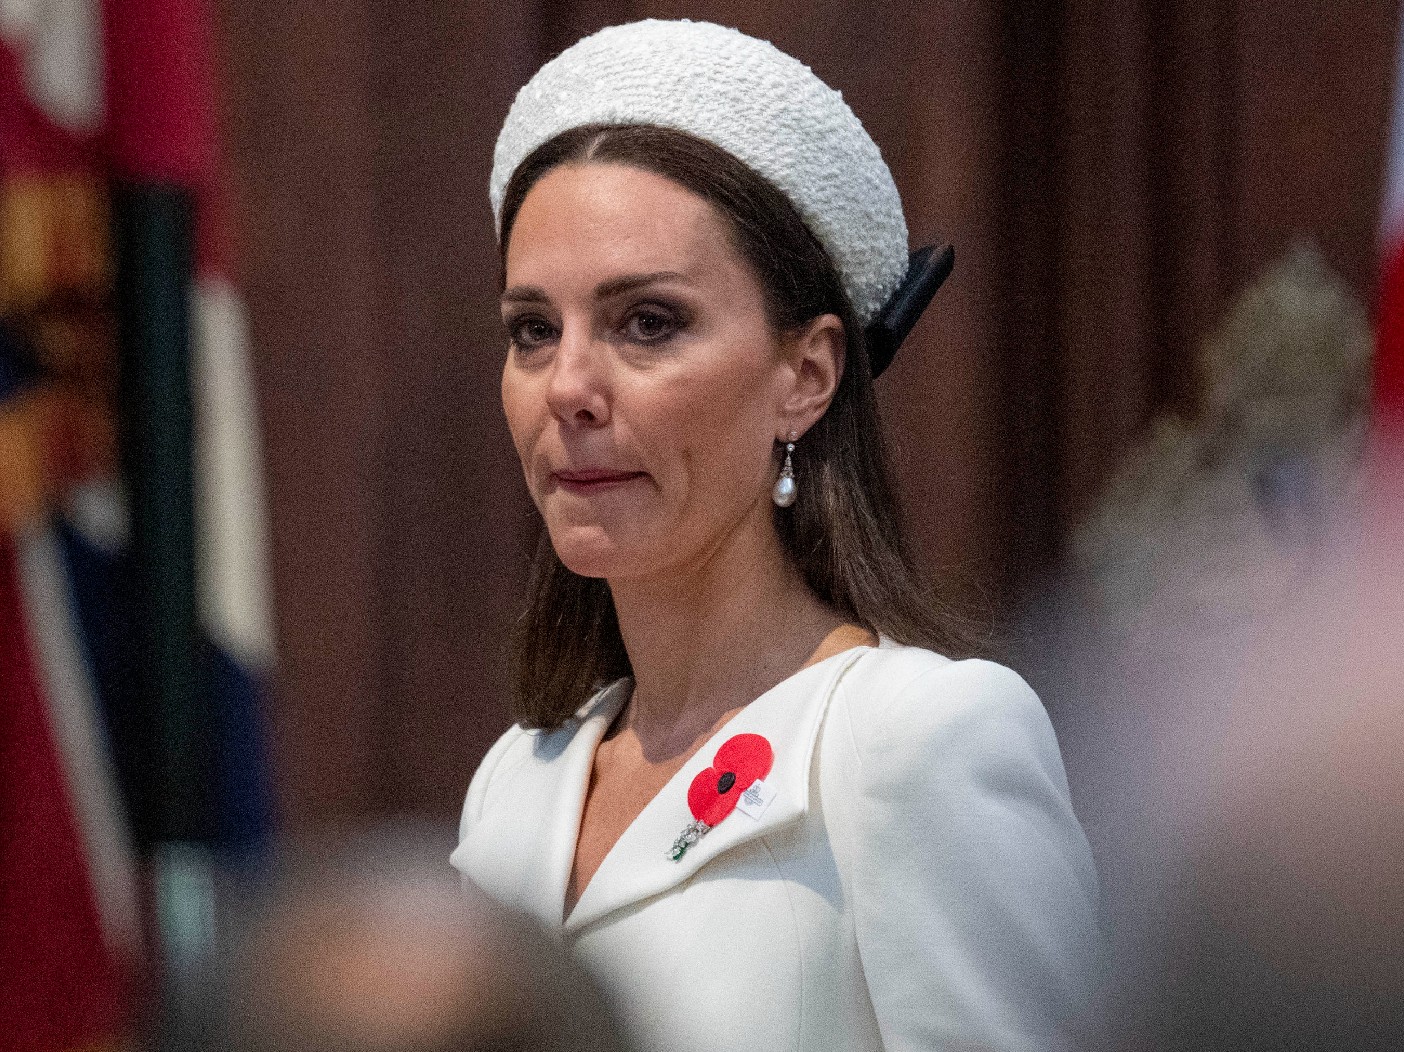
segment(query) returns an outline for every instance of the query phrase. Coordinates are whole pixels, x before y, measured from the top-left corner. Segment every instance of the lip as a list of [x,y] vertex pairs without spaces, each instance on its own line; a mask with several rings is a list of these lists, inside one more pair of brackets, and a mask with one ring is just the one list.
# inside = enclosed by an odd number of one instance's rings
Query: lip
[[632,482],[646,477],[646,473],[639,471],[622,471],[606,469],[580,469],[576,470],[553,472],[551,478],[555,483],[568,492],[582,494],[594,494],[622,487]]

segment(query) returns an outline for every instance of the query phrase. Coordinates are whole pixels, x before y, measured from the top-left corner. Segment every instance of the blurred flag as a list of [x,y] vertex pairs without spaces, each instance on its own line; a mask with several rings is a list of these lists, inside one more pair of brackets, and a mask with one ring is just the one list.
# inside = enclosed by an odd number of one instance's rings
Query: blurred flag
[[1375,387],[1377,416],[1382,420],[1391,420],[1397,428],[1404,419],[1404,23],[1401,23],[1400,39],[1396,51],[1395,89],[1389,136],[1385,190],[1382,204],[1380,253],[1381,275],[1377,313],[1377,341]]
[[[138,872],[190,848],[249,856],[269,837],[270,814],[258,698],[271,661],[261,471],[242,307],[230,279],[219,218],[209,14],[203,3],[162,0],[7,0],[0,9],[0,1031],[6,1048],[45,1050],[100,1048],[119,1043],[133,1024],[135,974],[145,927],[161,931],[167,961],[208,921],[179,880],[139,892]],[[143,920],[136,903],[152,897],[161,915]]]
[[[139,842],[187,842],[255,850],[268,833],[268,811],[256,698],[271,656],[261,458],[242,304],[232,284],[222,214],[215,131],[212,26],[204,0],[109,0],[105,7],[108,94],[106,140],[116,184],[112,199],[121,384],[123,473],[130,511],[133,559],[125,582],[135,608],[136,644],[152,659],[133,671],[131,738],[140,744],[141,762],[128,765]],[[133,754],[119,742],[119,758]]]
[[0,725],[0,1030],[9,1048],[43,1051],[111,1046],[131,1027],[131,986],[140,943],[134,864],[92,668],[87,662],[52,518],[67,494],[111,477],[116,465],[107,206],[97,139],[101,102],[88,65],[67,77],[63,69],[95,46],[93,26],[76,17],[57,24],[40,18],[37,5],[5,4],[0,25]]

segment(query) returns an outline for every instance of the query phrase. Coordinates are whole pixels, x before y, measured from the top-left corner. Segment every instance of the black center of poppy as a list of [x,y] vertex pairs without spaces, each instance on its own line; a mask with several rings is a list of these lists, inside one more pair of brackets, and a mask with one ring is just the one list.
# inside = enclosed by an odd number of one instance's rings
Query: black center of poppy
[[725,794],[732,788],[736,781],[736,777],[734,773],[729,771],[722,774],[718,780],[717,789],[720,794]]

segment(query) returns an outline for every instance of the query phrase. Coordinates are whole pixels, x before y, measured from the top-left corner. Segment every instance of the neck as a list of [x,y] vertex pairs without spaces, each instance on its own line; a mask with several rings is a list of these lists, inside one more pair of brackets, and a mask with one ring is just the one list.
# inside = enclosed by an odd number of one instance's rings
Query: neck
[[[694,565],[657,578],[610,580],[620,631],[634,671],[634,694],[625,720],[649,754],[668,758],[689,749],[730,713],[834,647],[834,637],[845,638],[844,619],[820,601],[787,558],[772,526],[767,521],[762,529],[739,530]],[[864,633],[855,633],[850,645],[867,641]]]

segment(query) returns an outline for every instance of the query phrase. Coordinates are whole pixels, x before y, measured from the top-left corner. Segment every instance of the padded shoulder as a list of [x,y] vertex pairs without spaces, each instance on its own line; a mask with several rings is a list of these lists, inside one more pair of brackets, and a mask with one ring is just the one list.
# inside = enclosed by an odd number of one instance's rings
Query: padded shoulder
[[859,752],[898,739],[921,743],[986,722],[1019,724],[1039,738],[1047,736],[1056,751],[1045,710],[1031,687],[1014,670],[992,661],[977,659],[953,660],[923,648],[887,645],[873,651],[851,669],[840,685],[842,698],[849,711]]
[[843,835],[852,841],[852,882],[860,953],[886,1048],[979,1047],[1041,1050],[1088,998],[1098,949],[1096,876],[1085,838],[1074,814],[1053,729],[1034,691],[1013,670],[986,660],[953,661],[915,648],[882,648],[856,663],[839,687],[855,764],[844,786],[853,798]]

